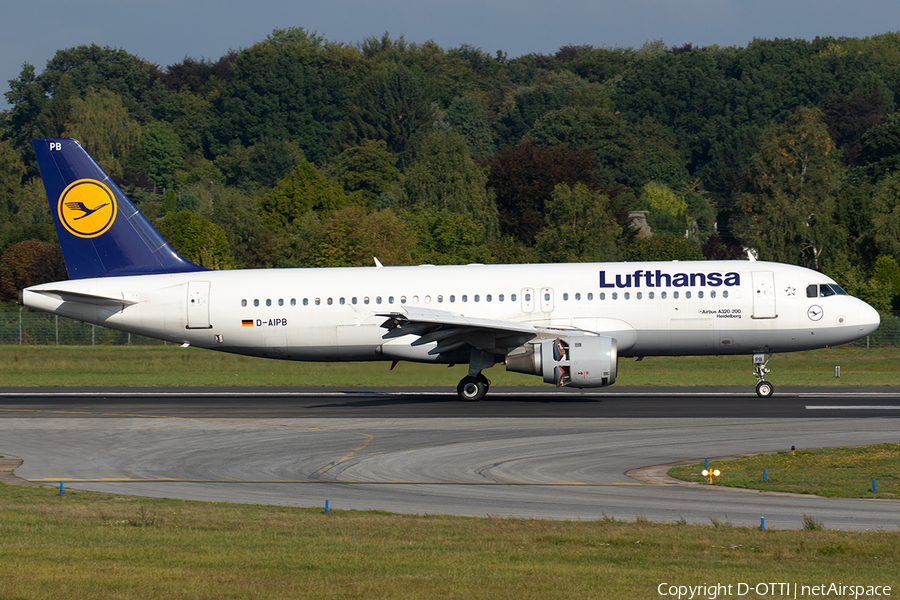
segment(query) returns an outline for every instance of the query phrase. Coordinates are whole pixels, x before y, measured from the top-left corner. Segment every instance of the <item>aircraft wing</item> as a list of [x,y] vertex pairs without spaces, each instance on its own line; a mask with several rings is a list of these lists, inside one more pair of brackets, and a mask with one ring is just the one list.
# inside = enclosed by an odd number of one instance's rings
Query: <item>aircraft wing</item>
[[437,345],[427,353],[432,355],[451,352],[467,344],[475,348],[491,353],[505,353],[507,349],[519,346],[535,338],[555,337],[561,335],[591,335],[591,333],[573,328],[555,328],[536,326],[518,322],[468,317],[457,313],[432,309],[404,307],[399,311],[377,315],[388,318],[381,326],[388,330],[382,339],[393,339],[408,335],[419,336],[409,345],[413,347],[433,343]]

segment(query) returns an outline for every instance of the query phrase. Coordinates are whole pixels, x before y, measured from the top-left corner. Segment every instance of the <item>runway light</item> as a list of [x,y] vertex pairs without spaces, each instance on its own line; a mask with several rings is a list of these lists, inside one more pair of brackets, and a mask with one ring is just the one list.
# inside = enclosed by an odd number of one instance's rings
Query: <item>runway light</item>
[[705,468],[701,473],[705,477],[709,477],[709,484],[713,484],[713,478],[721,476],[721,472],[718,468],[711,471]]

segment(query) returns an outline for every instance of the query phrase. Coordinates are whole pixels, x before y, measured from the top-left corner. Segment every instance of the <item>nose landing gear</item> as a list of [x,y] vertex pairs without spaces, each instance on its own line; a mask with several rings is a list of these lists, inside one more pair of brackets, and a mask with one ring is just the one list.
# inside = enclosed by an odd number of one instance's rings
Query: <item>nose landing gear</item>
[[753,354],[754,374],[758,381],[756,388],[757,395],[761,398],[768,398],[772,396],[774,392],[774,387],[771,383],[766,381],[764,376],[771,371],[767,367],[768,362],[771,358],[771,353],[767,359],[766,355],[762,353]]

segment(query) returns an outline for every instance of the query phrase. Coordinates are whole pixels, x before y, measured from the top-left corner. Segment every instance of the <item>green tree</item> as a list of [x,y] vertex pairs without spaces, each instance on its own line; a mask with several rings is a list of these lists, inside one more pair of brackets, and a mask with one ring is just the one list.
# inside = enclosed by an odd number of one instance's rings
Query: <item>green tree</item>
[[385,265],[406,265],[411,263],[411,250],[415,242],[415,237],[409,233],[401,220],[390,209],[371,213],[358,206],[348,206],[332,214],[319,231],[316,255],[311,266],[322,267],[364,266],[373,264],[373,257],[379,258]]
[[247,180],[264,188],[270,188],[274,186],[304,159],[304,154],[295,142],[286,140],[278,140],[268,137],[264,137],[250,147],[246,155],[246,161],[243,167],[245,180],[243,185],[247,185]]
[[65,135],[79,140],[93,157],[110,175],[122,176],[125,160],[134,145],[139,141],[141,129],[139,125],[131,119],[119,96],[108,90],[102,89],[97,91],[90,88],[83,99],[77,98],[72,100],[70,113]]
[[687,238],[682,235],[662,234],[653,234],[655,235],[635,239],[629,247],[627,259],[633,261],[677,261],[703,260],[704,256],[700,245],[696,240]]
[[289,30],[276,30],[270,38],[241,51],[234,60],[223,92],[211,97],[212,108],[217,116],[210,124],[211,149],[214,154],[222,154],[236,142],[247,147],[265,138],[295,141],[308,159],[316,163],[322,162],[328,157],[330,150],[345,138],[344,126],[353,98],[352,84],[358,84],[359,53],[354,50],[325,43],[316,35],[295,27]]
[[571,187],[564,182],[556,186],[546,207],[545,226],[536,236],[536,247],[542,260],[548,262],[581,262],[618,260],[619,256],[617,245],[622,229],[610,213],[610,201],[607,195],[579,183]]
[[11,217],[16,211],[17,199],[26,170],[17,152],[5,141],[0,141],[0,226],[8,223]]
[[361,145],[348,148],[341,153],[333,162],[337,177],[347,192],[359,192],[366,204],[370,207],[376,206],[379,197],[402,179],[402,175],[397,166],[398,158],[387,149],[387,143],[383,140],[367,140]]
[[499,232],[498,211],[492,195],[486,187],[488,178],[483,168],[477,165],[470,155],[465,138],[456,133],[435,132],[425,140],[415,162],[410,168],[403,183],[406,198],[403,203],[405,208],[428,207],[447,210],[465,215],[484,227],[486,240],[495,239]]
[[12,139],[16,148],[25,148],[29,140],[43,135],[58,133],[47,130],[46,118],[42,116],[49,100],[35,72],[35,66],[25,62],[18,78],[8,81],[10,90],[4,94],[8,103],[12,106],[7,115],[9,127],[4,137]]
[[430,101],[424,92],[422,78],[416,73],[401,65],[389,73],[369,83],[363,93],[364,110],[359,114],[357,127],[363,139],[383,140],[387,143],[388,149],[399,157],[402,165],[407,166],[413,161],[419,146],[426,136],[429,127],[435,119],[435,111]]
[[542,116],[551,111],[555,111],[567,106],[597,106],[608,109],[611,105],[608,99],[595,84],[590,84],[571,72],[562,72],[550,74],[533,86],[525,87],[516,92],[512,99],[499,113],[495,125],[501,146],[506,146],[519,144]]
[[891,256],[896,260],[900,260],[900,172],[894,172],[884,177],[880,183],[876,186],[873,198],[874,211],[873,222],[876,243],[880,251]]
[[642,188],[640,198],[642,208],[648,210],[648,223],[654,233],[666,232],[676,234],[683,234],[690,229],[690,218],[688,214],[688,207],[686,199],[682,196],[672,191],[668,186],[654,182],[650,182]]
[[[215,186],[210,195],[210,204],[213,208],[208,218],[224,232],[238,265],[248,268],[272,268],[278,259],[279,235],[264,225],[261,217],[259,204],[255,197],[236,188],[225,186]],[[207,186],[202,186],[194,192],[199,195],[208,192]]]
[[742,217],[739,221],[738,235],[745,245],[755,248],[768,259],[821,269],[823,257],[829,249],[842,249],[839,231],[835,225],[835,201],[842,174],[836,150],[816,109],[801,108],[793,116],[790,123],[769,128],[753,161],[755,193],[742,196]]
[[225,235],[221,228],[199,213],[183,210],[164,216],[157,224],[157,229],[176,251],[190,261],[204,267],[216,269],[227,269],[234,268],[235,263]]
[[890,298],[885,309],[889,308],[895,310],[900,309],[900,266],[895,258],[881,254],[876,260],[870,281],[883,287],[888,290]]
[[181,145],[178,137],[172,128],[167,124],[157,121],[152,121],[141,128],[140,140],[138,146],[129,158],[129,170],[143,173],[154,186],[165,188],[171,188],[174,184],[174,174],[182,165]]
[[435,207],[418,207],[412,210],[404,210],[400,212],[400,217],[406,225],[408,230],[414,233],[418,243],[412,248],[412,257],[415,264],[443,264],[448,265],[492,262],[492,256],[488,247],[484,244],[485,234],[485,226],[467,215]]
[[447,125],[453,130],[465,137],[473,157],[477,159],[481,159],[491,155],[495,152],[495,145],[492,136],[489,120],[479,97],[475,96],[469,96],[455,98],[448,109],[445,118]]
[[351,200],[338,183],[327,179],[305,160],[298,165],[268,193],[260,199],[260,209],[263,223],[270,228],[277,231],[292,224],[298,219],[310,211],[326,216],[350,204]]

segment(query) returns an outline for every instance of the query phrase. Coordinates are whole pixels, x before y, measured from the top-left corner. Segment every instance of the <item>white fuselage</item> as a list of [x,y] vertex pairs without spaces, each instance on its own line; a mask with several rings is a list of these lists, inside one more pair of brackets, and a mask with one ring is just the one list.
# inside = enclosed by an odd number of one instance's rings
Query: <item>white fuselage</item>
[[[812,349],[847,343],[871,333],[880,322],[876,310],[850,295],[812,296],[807,287],[835,283],[824,275],[804,268],[774,263],[742,261],[688,262],[437,266],[221,271],[74,280],[34,286],[23,291],[23,303],[29,307],[120,330],[175,342],[241,354],[307,361],[443,360],[411,345],[412,336],[384,340],[386,315],[408,309],[444,311],[465,317],[603,334],[616,338],[620,356],[744,354]],[[511,335],[495,353],[502,354],[530,338]],[[98,303],[93,298],[112,299]]]

